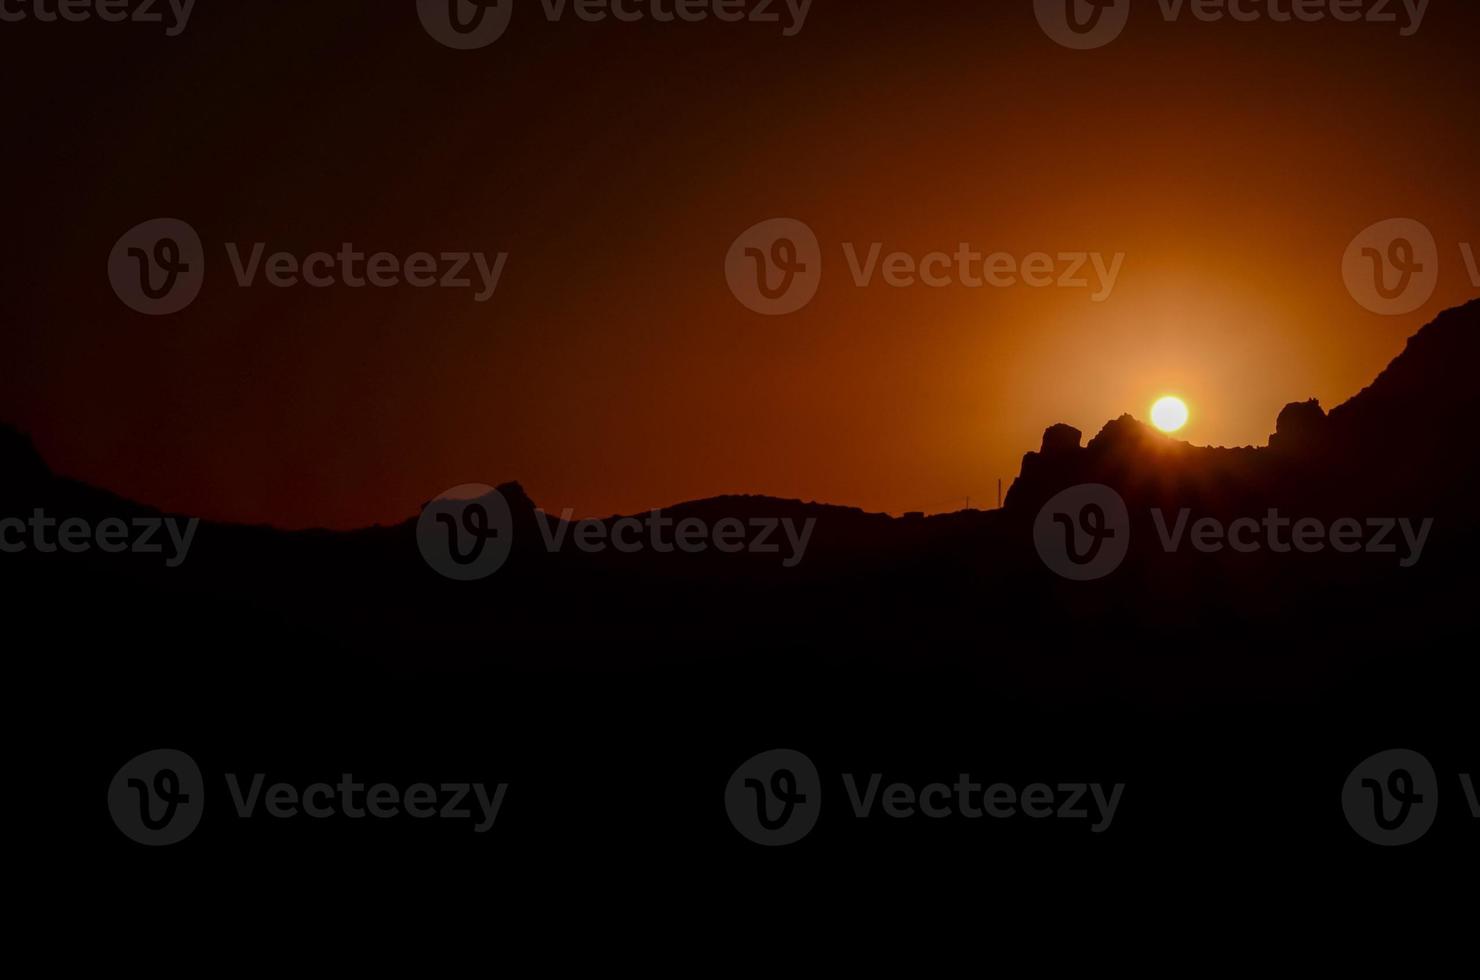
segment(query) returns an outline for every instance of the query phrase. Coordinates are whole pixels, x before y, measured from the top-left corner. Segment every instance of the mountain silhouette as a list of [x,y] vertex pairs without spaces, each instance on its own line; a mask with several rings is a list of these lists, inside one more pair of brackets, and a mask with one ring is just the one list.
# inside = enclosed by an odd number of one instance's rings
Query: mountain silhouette
[[[724,645],[781,631],[796,637],[855,635],[864,646],[888,637],[904,648],[935,632],[952,633],[982,615],[984,601],[1014,629],[1031,626],[1033,616],[1072,622],[1116,596],[1115,615],[1157,628],[1191,627],[1207,615],[1225,616],[1240,629],[1256,629],[1262,617],[1305,616],[1322,602],[1353,600],[1372,589],[1391,598],[1454,580],[1476,540],[1473,504],[1480,489],[1472,443],[1477,418],[1475,365],[1480,364],[1480,300],[1445,313],[1420,331],[1368,388],[1327,414],[1314,400],[1286,405],[1265,448],[1198,448],[1156,431],[1127,414],[1109,422],[1088,442],[1070,425],[1048,427],[1039,450],[1028,452],[1000,510],[895,518],[851,508],[756,496],[726,496],[663,508],[667,521],[749,528],[775,523],[765,551],[730,554],[711,544],[695,554],[674,547],[586,550],[575,545],[577,529],[542,511],[518,483],[499,487],[513,521],[508,564],[486,580],[469,584],[444,581],[420,556],[414,517],[397,525],[346,532],[296,532],[214,523],[201,524],[187,564],[176,570],[129,555],[20,553],[4,555],[8,588],[23,591],[38,571],[63,583],[77,576],[93,587],[191,597],[240,617],[245,606],[337,649],[344,644],[388,652],[396,639],[428,631],[463,651],[460,636],[493,606],[513,636],[536,634],[548,620],[569,640],[564,653],[511,643],[521,668],[592,660],[592,632],[622,610],[657,601],[666,611],[659,632],[675,635],[729,601],[753,604]],[[1412,517],[1435,521],[1425,560],[1412,569],[1374,555],[1311,555],[1166,553],[1145,514],[1152,509],[1231,521],[1270,512],[1322,520]],[[1133,514],[1131,553],[1116,575],[1069,591],[1035,553],[1032,527],[1040,507],[1064,489],[1087,483],[1112,487]],[[0,427],[0,456],[5,472],[0,515],[24,517],[39,507],[54,519],[159,516],[156,511],[51,473],[26,436]],[[811,523],[803,557],[790,563],[784,526],[799,530]],[[603,541],[624,520],[631,539],[645,514],[598,520]],[[391,665],[425,667],[437,655],[385,653]],[[632,659],[668,658],[661,642]],[[298,669],[312,669],[314,657],[293,654]]]
[[[24,551],[0,556],[1,584],[17,604],[71,624],[83,649],[118,650],[118,638],[104,625],[171,613],[171,628],[148,624],[148,646],[105,658],[91,668],[98,677],[172,685],[219,670],[246,687],[434,674],[517,675],[680,667],[709,676],[744,668],[833,684],[838,661],[851,661],[850,683],[875,671],[962,670],[993,691],[1057,698],[1098,695],[1110,684],[1157,702],[1216,687],[1300,697],[1339,676],[1347,683],[1378,660],[1406,676],[1435,681],[1434,650],[1411,650],[1416,622],[1435,635],[1466,628],[1477,535],[1473,505],[1480,490],[1473,448],[1480,302],[1473,302],[1425,326],[1371,386],[1327,414],[1313,401],[1286,406],[1267,447],[1199,448],[1157,432],[1128,415],[1108,422],[1087,444],[1073,427],[1054,424],[1024,461],[1001,510],[896,518],[851,508],[756,496],[728,496],[667,507],[669,547],[653,547],[639,514],[593,522],[607,546],[595,551],[574,546],[580,529],[542,512],[518,483],[499,487],[512,521],[512,543],[504,567],[480,582],[449,581],[422,559],[414,516],[394,526],[330,533],[202,522],[180,568],[152,555]],[[1406,568],[1399,553],[1283,553],[1165,547],[1164,536],[1184,509],[1191,519],[1258,520],[1273,511],[1290,519],[1431,521],[1420,560]],[[1085,483],[1112,487],[1128,506],[1131,544],[1122,565],[1101,581],[1067,582],[1046,565],[1033,534],[1039,511],[1056,493]],[[167,518],[150,508],[51,473],[26,436],[0,428],[0,515],[24,518],[38,508],[54,519]],[[772,528],[767,551],[673,548],[674,528],[687,520],[708,528]],[[609,544],[621,522],[645,547],[630,554]],[[1168,662],[1161,650],[1189,648],[1200,656]],[[783,531],[789,523],[797,538],[809,527],[802,557]],[[72,611],[80,600],[94,611],[80,620]],[[1387,660],[1396,649],[1410,650],[1396,668]]]
[[[1142,813],[1224,815],[1216,832],[1195,819],[1141,822],[1116,840],[1163,854],[1204,845],[1211,833],[1231,855],[1291,846],[1280,821],[1252,828],[1224,803],[1230,786],[1258,786],[1258,799],[1306,801],[1303,813],[1325,813],[1320,794],[1356,760],[1309,763],[1334,735],[1374,751],[1422,737],[1447,745],[1475,687],[1473,640],[1478,484],[1474,452],[1480,301],[1448,312],[1421,330],[1370,387],[1328,413],[1311,400],[1285,406],[1266,447],[1196,448],[1122,415],[1088,440],[1070,425],[1052,425],[1025,459],[1001,510],[897,518],[846,507],[758,496],[725,496],[663,508],[669,543],[680,526],[810,528],[801,560],[785,532],[772,533],[773,550],[661,549],[617,550],[613,535],[648,535],[642,515],[615,516],[584,526],[609,545],[598,551],[573,546],[581,528],[544,513],[517,482],[498,486],[511,531],[505,563],[481,581],[451,581],[422,556],[416,516],[392,526],[328,533],[202,522],[178,568],[160,554],[0,552],[12,650],[53,667],[54,726],[83,749],[104,737],[123,754],[176,743],[223,765],[346,767],[345,756],[404,761],[406,780],[483,771],[497,759],[526,759],[516,780],[540,793],[539,822],[520,831],[562,852],[590,840],[591,800],[624,800],[696,779],[677,799],[715,800],[731,767],[760,749],[791,743],[828,758],[969,772],[1007,748],[1026,778],[1083,777],[1087,767],[1134,786]],[[52,473],[25,435],[0,427],[0,519],[155,521],[185,520]],[[1273,511],[1292,521],[1426,520],[1422,558],[1405,565],[1400,551],[1191,548],[1191,519],[1257,524]],[[1111,488],[1125,504],[1129,534],[1123,561],[1103,578],[1075,582],[1049,566],[1038,531],[1048,501],[1085,484]],[[622,833],[704,841],[708,810],[654,821],[623,817]],[[941,840],[956,855],[991,845],[969,827]],[[1186,511],[1181,547],[1167,549],[1163,538]],[[419,862],[427,838],[407,837]],[[1057,857],[1063,834],[1045,837]],[[1016,861],[1043,860],[1031,846]]]

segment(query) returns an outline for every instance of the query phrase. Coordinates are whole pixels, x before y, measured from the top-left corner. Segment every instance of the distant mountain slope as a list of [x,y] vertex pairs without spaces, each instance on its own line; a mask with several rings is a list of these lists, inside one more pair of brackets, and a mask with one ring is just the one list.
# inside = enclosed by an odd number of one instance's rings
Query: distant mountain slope
[[[1034,509],[1059,489],[1081,482],[1102,481],[1132,491],[1203,494],[1216,486],[1228,491],[1304,487],[1343,500],[1407,496],[1452,507],[1475,489],[1474,437],[1480,418],[1480,302],[1446,311],[1418,332],[1370,386],[1326,414],[1315,401],[1289,404],[1280,412],[1268,446],[1257,450],[1196,447],[1162,434],[1128,415],[1109,422],[1083,447],[1081,432],[1061,423],[1047,429],[1040,449],[1027,453],[1005,501],[1009,514]],[[85,498],[95,507],[107,502],[127,510],[147,508],[54,476],[28,437],[0,423],[0,504],[62,493],[75,502]],[[852,508],[744,495],[688,502],[664,508],[671,516],[717,519],[725,515],[768,514],[821,517],[859,529],[887,527],[897,519]],[[503,487],[514,511],[529,520],[537,505],[517,483]],[[910,524],[939,523],[945,515]],[[608,522],[634,515],[614,515]]]

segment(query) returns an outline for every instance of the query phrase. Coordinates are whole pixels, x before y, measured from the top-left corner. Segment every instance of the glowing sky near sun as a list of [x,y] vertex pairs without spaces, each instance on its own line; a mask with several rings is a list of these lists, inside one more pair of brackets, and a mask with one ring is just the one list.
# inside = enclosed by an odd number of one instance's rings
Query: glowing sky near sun
[[[796,38],[731,24],[552,25],[533,17],[485,52],[453,52],[429,40],[396,4],[361,6],[351,41],[338,5],[298,5],[292,31],[271,30],[255,4],[222,5],[200,31],[169,43],[170,86],[129,45],[91,45],[92,76],[114,79],[104,96],[72,70],[74,32],[37,30],[13,50],[13,71],[49,97],[45,113],[18,99],[0,110],[37,183],[67,193],[18,196],[8,211],[6,356],[0,359],[0,417],[29,429],[58,470],[172,511],[293,527],[400,521],[449,486],[517,480],[548,511],[607,516],[735,491],[812,499],[898,513],[993,500],[1051,423],[1068,422],[1092,437],[1105,422],[1176,391],[1195,409],[1176,437],[1198,444],[1263,445],[1283,404],[1315,397],[1329,407],[1366,386],[1425,321],[1476,294],[1458,254],[1480,227],[1480,136],[1470,101],[1480,4],[1435,4],[1412,38],[1358,24],[1167,23],[1148,15],[1103,51],[1068,51],[1044,37],[1028,4],[819,3]],[[236,287],[224,243],[248,255],[259,241],[273,252],[508,253],[496,295],[478,304],[463,289]],[[190,221],[212,250],[200,298],[182,314],[146,318],[121,307],[102,272],[122,231],[164,214]],[[1434,298],[1410,315],[1380,317],[1356,305],[1341,278],[1341,255],[1361,228],[1397,215],[1425,221],[1445,254]],[[725,277],[726,252],[745,229],[778,216],[803,220],[818,238],[822,277],[811,303],[787,316],[761,316],[734,299]],[[1012,258],[1012,284],[991,282],[994,253]],[[878,264],[863,287],[848,257]]]

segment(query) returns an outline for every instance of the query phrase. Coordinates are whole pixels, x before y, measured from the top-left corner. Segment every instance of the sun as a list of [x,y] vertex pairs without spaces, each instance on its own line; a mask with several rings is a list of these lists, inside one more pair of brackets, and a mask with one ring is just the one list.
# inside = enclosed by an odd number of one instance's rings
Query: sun
[[1172,396],[1165,396],[1156,401],[1151,408],[1151,418],[1154,425],[1163,432],[1171,433],[1179,430],[1185,426],[1189,417],[1189,411],[1185,402],[1179,398]]

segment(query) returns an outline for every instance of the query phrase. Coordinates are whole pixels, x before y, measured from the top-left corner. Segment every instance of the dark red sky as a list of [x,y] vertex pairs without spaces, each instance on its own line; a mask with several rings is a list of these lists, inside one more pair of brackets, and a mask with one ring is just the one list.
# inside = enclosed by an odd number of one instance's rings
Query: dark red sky
[[[764,492],[900,512],[988,500],[1049,423],[1066,420],[1088,432],[1171,391],[1192,404],[1191,442],[1262,444],[1284,402],[1318,396],[1328,406],[1355,394],[1439,310],[1476,295],[1459,244],[1480,244],[1480,131],[1473,106],[1480,4],[1434,0],[1414,37],[1390,24],[1164,23],[1155,4],[1137,2],[1125,34],[1100,51],[1070,52],[1045,37],[1028,2],[912,3],[816,0],[799,36],[783,40],[776,25],[545,22],[532,2],[518,4],[509,34],[482,52],[451,52],[422,32],[412,3],[202,2],[178,39],[142,25],[0,23],[7,181],[0,417],[29,430],[56,469],[150,503],[218,518],[302,526],[397,521],[450,485],[518,479],[546,509],[605,515],[727,492]],[[477,305],[461,290],[236,287],[223,244],[304,253],[352,242],[366,251],[509,251],[508,267],[493,301]],[[878,242],[919,255],[969,242],[981,251],[1125,253],[1112,296],[1094,304],[1083,290],[854,287],[841,244]],[[173,317],[147,318],[122,306],[107,283],[107,254],[124,230],[161,215],[189,220],[207,245],[207,281],[198,301]],[[815,301],[790,317],[759,317],[728,292],[722,263],[734,237],[759,220],[804,219],[822,242],[824,279]],[[1342,282],[1342,254],[1359,230],[1393,216],[1422,220],[1440,248],[1436,294],[1412,314],[1383,318],[1358,306]]]

